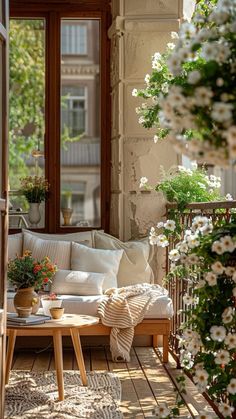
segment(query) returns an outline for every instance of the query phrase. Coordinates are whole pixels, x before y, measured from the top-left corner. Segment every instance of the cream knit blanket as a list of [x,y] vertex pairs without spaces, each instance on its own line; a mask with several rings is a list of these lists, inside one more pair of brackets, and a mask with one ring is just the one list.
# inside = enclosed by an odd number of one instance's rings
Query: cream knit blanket
[[128,361],[130,360],[130,351],[134,335],[134,327],[143,320],[150,305],[153,304],[157,297],[168,294],[167,290],[158,285],[153,285],[144,283],[121,288],[114,288],[108,289],[105,293],[108,297],[103,299],[98,308],[99,315],[103,324],[112,328],[110,336],[110,347],[113,361],[123,360]]

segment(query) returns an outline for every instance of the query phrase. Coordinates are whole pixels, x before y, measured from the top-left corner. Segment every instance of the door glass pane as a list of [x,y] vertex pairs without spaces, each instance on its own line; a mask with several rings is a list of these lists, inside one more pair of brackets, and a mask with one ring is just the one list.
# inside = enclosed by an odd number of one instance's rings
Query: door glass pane
[[61,225],[75,227],[97,227],[101,225],[100,218],[100,61],[99,20],[91,19],[63,19],[61,23]]
[[45,23],[44,19],[10,19],[10,45],[9,64],[10,76],[9,113],[9,173],[10,203],[11,207],[9,220],[10,228],[26,226],[40,228],[44,227],[45,217],[45,206],[43,201],[40,206],[41,219],[36,225],[31,223],[28,216],[29,210],[29,204],[26,199],[19,190],[21,186],[21,178],[29,176],[44,176],[44,144],[45,122]]

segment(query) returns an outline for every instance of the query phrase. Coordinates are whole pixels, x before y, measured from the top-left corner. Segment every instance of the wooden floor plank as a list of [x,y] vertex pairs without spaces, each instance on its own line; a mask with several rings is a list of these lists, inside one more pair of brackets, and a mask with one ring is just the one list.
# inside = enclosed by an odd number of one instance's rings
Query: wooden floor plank
[[131,349],[131,357],[130,362],[127,363],[128,368],[129,372],[131,378],[141,406],[143,414],[145,418],[152,416],[153,409],[157,406],[157,404],[153,393],[140,366],[136,355],[133,349]]
[[133,418],[140,419],[144,419],[144,415],[143,415],[141,406],[131,378],[126,363],[118,362],[120,363],[113,362],[109,348],[106,348],[106,353],[108,362],[109,370],[113,372],[117,375],[121,382],[122,390],[120,408],[123,414],[124,418],[130,419]]
[[36,358],[36,354],[35,353],[31,351],[30,352],[26,351],[28,352],[16,352],[14,356],[12,365],[12,369],[19,370],[30,370],[32,369]]
[[[91,352],[90,348],[82,348],[83,352],[83,354],[85,366],[86,371],[90,371],[91,369]],[[74,353],[73,364],[73,368],[74,370],[78,370],[78,366],[76,358]]]
[[[159,403],[166,402],[169,407],[174,407],[176,403],[176,394],[175,387],[172,382],[170,378],[167,374],[161,362],[153,348],[147,347],[149,348],[135,348],[135,351],[145,375],[146,378],[156,398]],[[179,418],[186,418],[189,414],[189,410],[184,406],[180,411]]]
[[109,370],[108,363],[107,364],[106,354],[104,348],[98,347],[100,348],[91,348],[91,358],[92,370],[101,371],[105,371]]
[[36,355],[35,361],[32,368],[32,371],[39,371],[48,370],[51,362],[52,351],[45,351]]

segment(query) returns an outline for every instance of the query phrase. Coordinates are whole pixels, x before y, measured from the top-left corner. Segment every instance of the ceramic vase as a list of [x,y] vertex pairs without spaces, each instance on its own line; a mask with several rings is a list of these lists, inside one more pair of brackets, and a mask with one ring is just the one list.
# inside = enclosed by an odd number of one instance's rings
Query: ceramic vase
[[29,210],[28,217],[30,222],[32,226],[33,227],[37,227],[37,225],[40,221],[41,217],[40,211],[39,209],[40,203],[29,203]]
[[32,314],[36,314],[38,310],[40,305],[40,299],[38,295],[35,291],[33,287],[28,287],[30,288],[24,288],[18,289],[15,295],[14,300],[14,307],[32,307]]

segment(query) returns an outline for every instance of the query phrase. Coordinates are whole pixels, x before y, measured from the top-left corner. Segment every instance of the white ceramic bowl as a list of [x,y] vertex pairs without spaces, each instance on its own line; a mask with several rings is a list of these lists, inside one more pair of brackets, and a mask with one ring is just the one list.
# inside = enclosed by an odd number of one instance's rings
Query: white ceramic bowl
[[61,307],[62,303],[62,300],[58,299],[50,300],[43,298],[41,299],[43,310],[45,315],[51,316],[50,309],[50,308],[57,307]]

